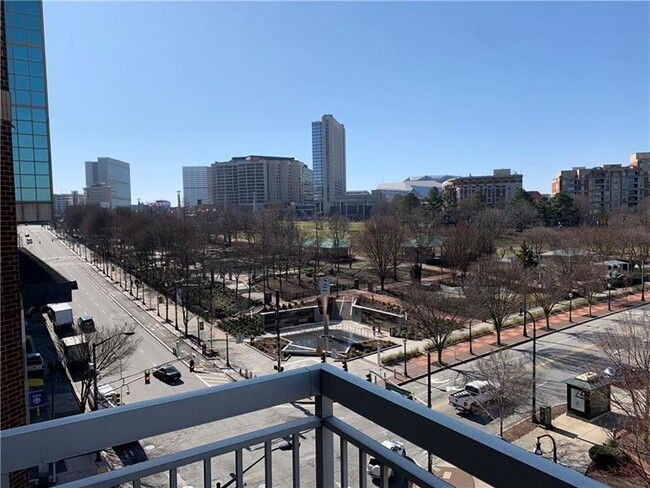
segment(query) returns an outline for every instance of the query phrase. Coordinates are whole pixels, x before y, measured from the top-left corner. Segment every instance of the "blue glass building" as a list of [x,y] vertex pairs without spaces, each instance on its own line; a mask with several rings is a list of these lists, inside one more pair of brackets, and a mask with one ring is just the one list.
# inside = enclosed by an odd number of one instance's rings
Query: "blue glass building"
[[17,222],[46,222],[51,220],[53,199],[49,121],[44,40],[43,9],[41,0],[19,1],[9,0],[5,2],[8,71],[11,102],[13,152]]
[[[86,188],[96,187],[102,185],[110,188],[110,202],[106,202],[110,208],[124,207],[131,208],[130,169],[129,163],[108,157],[101,157],[94,161],[88,161],[85,163],[86,179]],[[104,203],[94,201],[88,196],[90,191],[86,190],[87,195],[86,204]]]

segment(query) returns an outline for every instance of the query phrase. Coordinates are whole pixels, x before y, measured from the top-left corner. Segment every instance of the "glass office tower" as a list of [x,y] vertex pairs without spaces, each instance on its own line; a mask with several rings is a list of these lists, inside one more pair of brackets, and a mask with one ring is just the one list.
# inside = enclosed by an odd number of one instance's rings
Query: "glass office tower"
[[44,42],[43,10],[41,1],[24,1],[6,0],[5,5],[9,87],[11,99],[12,133],[17,223],[21,223],[50,221],[52,217],[52,181],[50,139]]
[[[103,185],[110,188],[111,198],[109,204],[110,208],[126,207],[131,208],[130,171],[130,167],[129,163],[108,157],[102,157],[94,161],[88,161],[85,163],[86,179],[86,187],[91,188]],[[85,202],[88,204],[99,203],[90,198]],[[92,190],[87,190],[87,192],[92,192]]]

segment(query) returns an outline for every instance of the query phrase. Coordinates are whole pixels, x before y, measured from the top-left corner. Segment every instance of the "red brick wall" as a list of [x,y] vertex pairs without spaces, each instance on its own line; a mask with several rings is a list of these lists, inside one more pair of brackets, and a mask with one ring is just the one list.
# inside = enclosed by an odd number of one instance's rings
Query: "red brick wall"
[[[0,5],[0,87],[5,106],[0,108],[1,117],[0,138],[0,295],[0,415],[0,428],[5,429],[26,424],[24,368],[22,337],[19,265],[18,260],[15,197],[10,114],[7,109],[8,83],[4,1]],[[27,471],[11,474],[11,487],[28,486]]]

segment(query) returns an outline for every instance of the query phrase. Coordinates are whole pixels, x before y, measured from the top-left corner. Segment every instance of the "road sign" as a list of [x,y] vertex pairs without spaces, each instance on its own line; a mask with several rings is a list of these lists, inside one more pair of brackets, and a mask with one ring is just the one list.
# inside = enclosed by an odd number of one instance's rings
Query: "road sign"
[[324,277],[320,279],[319,283],[320,289],[320,293],[321,297],[325,297],[329,296],[330,292],[330,278],[328,277]]
[[43,390],[31,390],[29,391],[30,403],[30,408],[36,408],[42,406],[45,400]]

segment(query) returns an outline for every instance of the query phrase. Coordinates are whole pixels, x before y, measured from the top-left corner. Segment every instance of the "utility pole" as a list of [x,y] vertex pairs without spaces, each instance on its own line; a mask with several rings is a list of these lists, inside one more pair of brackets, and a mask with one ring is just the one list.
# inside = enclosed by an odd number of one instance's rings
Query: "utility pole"
[[282,371],[281,366],[281,347],[280,332],[279,315],[279,311],[280,291],[276,289],[275,294],[275,314],[276,330],[277,352],[277,370],[279,374]]

